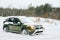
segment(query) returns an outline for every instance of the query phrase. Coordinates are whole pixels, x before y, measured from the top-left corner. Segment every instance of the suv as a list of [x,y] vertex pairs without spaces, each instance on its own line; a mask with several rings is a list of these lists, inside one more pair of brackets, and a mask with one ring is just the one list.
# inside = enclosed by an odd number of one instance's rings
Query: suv
[[11,32],[18,33],[25,34],[28,35],[26,34],[32,35],[30,34],[40,33],[44,31],[40,29],[43,29],[42,25],[38,26],[40,25],[35,25],[34,22],[33,22],[26,17],[18,17],[20,18],[14,17],[10,17],[6,19],[3,23],[4,25],[3,26],[3,30],[7,32]]

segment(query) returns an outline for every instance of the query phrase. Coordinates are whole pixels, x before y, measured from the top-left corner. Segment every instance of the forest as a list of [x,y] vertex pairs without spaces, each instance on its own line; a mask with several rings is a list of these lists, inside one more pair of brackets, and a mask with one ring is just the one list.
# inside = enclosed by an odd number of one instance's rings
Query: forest
[[0,7],[0,16],[4,16],[2,17],[9,16],[23,16],[36,17],[41,17],[46,18],[59,19],[60,21],[60,8],[58,7],[53,7],[49,4],[47,2],[47,4],[34,7],[30,5],[27,9],[22,9],[12,8],[14,9],[8,8],[4,8]]

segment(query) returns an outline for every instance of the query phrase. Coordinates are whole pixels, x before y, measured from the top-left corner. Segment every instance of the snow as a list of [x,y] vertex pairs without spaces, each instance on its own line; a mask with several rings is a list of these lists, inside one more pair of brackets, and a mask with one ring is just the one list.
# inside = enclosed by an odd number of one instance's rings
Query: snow
[[[44,27],[45,29],[43,33],[39,35],[30,36],[28,35],[24,35],[13,33],[3,31],[2,27],[3,29],[3,21],[7,18],[5,17],[0,17],[0,40],[60,40],[60,20],[56,20],[44,18],[40,18],[40,22]],[[30,17],[32,18],[29,19],[34,20],[35,18]]]

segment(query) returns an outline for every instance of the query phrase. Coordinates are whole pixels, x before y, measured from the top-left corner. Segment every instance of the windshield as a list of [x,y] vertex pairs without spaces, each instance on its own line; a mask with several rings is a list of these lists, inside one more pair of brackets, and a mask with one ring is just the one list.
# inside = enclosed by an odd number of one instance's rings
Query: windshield
[[24,23],[33,23],[33,21],[25,17],[26,18],[20,18],[21,22]]

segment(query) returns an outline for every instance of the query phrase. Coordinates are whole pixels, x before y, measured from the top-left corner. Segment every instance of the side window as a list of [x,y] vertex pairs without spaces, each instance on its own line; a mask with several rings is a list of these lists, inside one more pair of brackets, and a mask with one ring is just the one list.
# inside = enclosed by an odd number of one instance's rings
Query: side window
[[9,19],[8,17],[7,21],[9,22],[13,22],[10,17]]
[[16,23],[20,22],[21,21],[17,18],[14,18],[13,22]]

